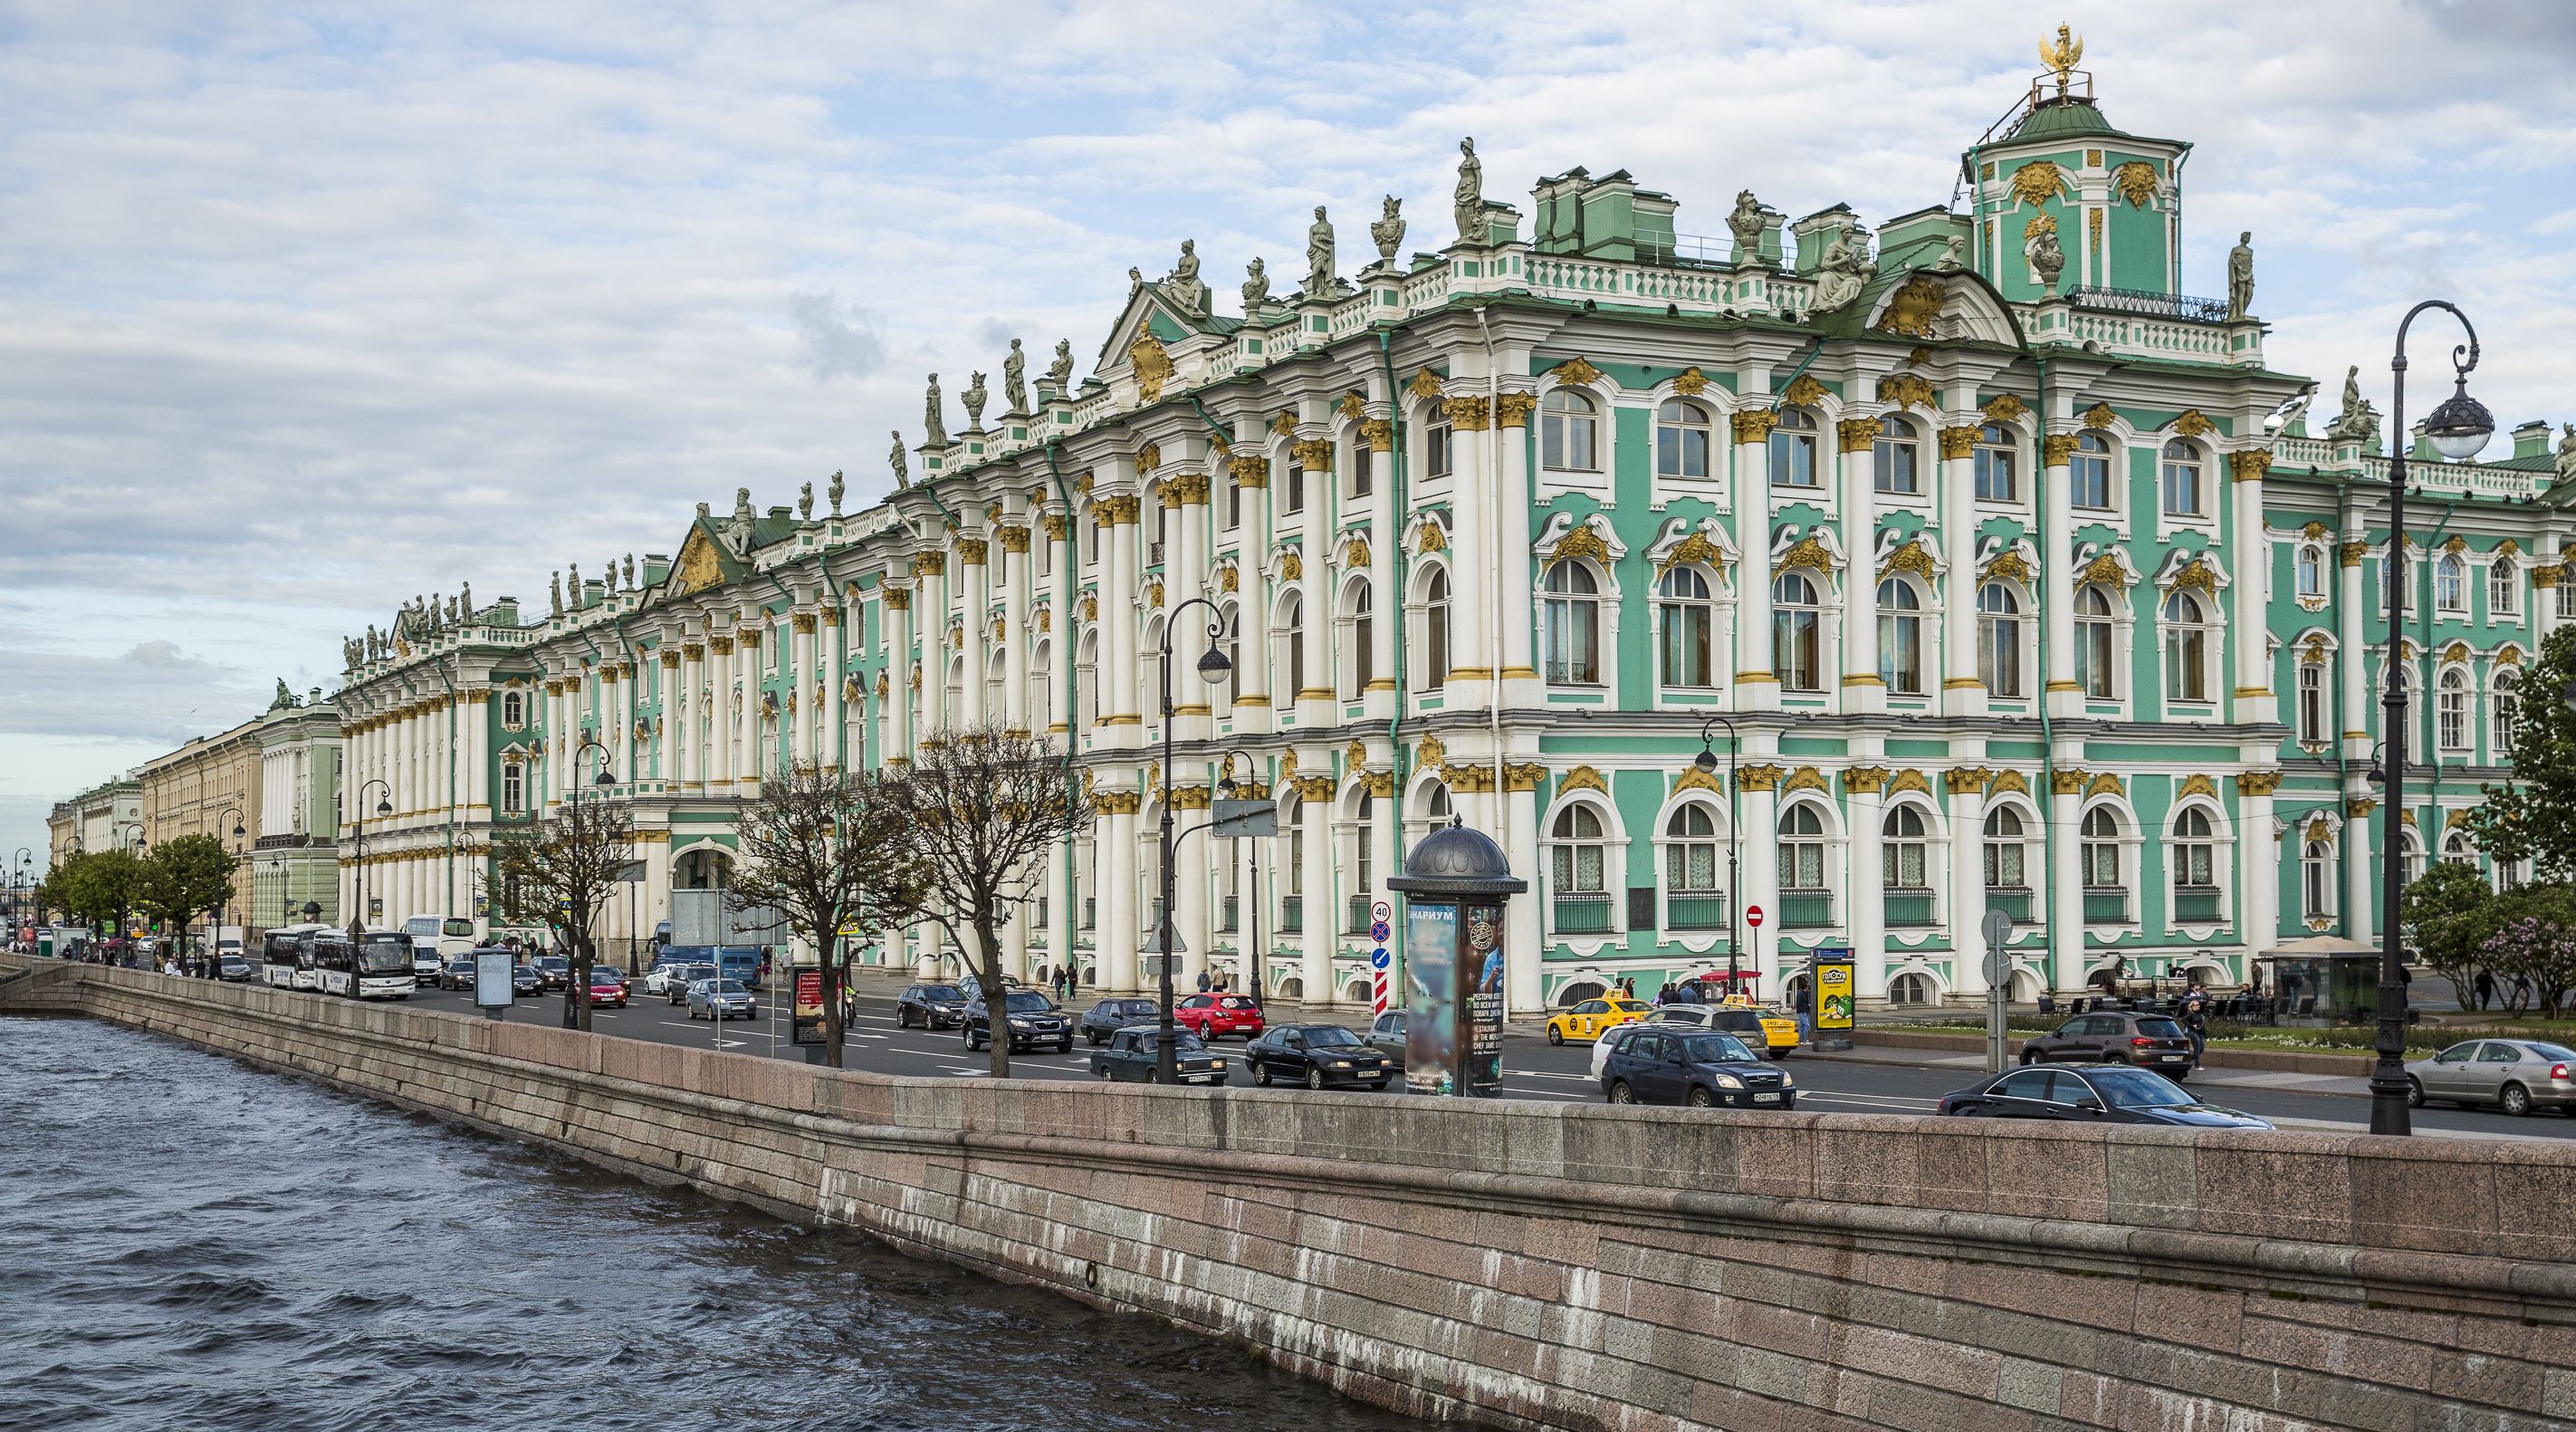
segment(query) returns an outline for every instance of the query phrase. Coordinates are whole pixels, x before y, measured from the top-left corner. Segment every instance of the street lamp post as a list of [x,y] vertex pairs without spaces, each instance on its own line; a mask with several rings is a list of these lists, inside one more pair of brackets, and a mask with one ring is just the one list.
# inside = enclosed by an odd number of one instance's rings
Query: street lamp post
[[[18,847],[14,853],[14,884],[18,895],[13,902],[13,925],[34,923],[27,920],[26,906],[32,903],[34,887],[32,853],[30,847]],[[11,938],[17,938],[17,931],[13,930]]]
[[2405,990],[2400,912],[2404,877],[2400,837],[2403,774],[2406,762],[2407,694],[2399,675],[2406,585],[2405,524],[2406,469],[2412,443],[2405,421],[2406,335],[2416,317],[2435,307],[2451,313],[2462,325],[2469,342],[2454,348],[2455,393],[2436,407],[2426,423],[2426,438],[2444,459],[2462,460],[2480,451],[2494,432],[2492,416],[2465,392],[2465,377],[2478,363],[2479,350],[2474,328],[2456,306],[2444,300],[2425,300],[2409,310],[2399,325],[2391,367],[2393,377],[2390,478],[2390,529],[2386,568],[2387,651],[2383,666],[2385,725],[2390,800],[2382,812],[2383,925],[2370,1128],[2374,1134],[2406,1135],[2411,1132],[2407,1080],[2404,1074]]
[[[212,977],[220,946],[226,902],[219,900],[211,912],[213,927],[208,936],[205,957],[205,972],[207,977]],[[218,815],[217,824],[219,832],[225,816],[233,818],[231,833],[236,842],[234,855],[236,866],[240,858],[239,842],[246,832],[241,822],[241,812],[238,807],[228,806]]]
[[380,777],[365,782],[359,793],[358,811],[353,826],[358,874],[358,891],[357,908],[351,914],[350,935],[352,947],[356,945],[363,929],[363,921],[370,915],[369,886],[365,861],[363,826],[365,810],[364,798],[368,791],[377,787],[385,787],[376,807],[377,815],[388,817],[392,814],[389,783]]
[[1713,773],[1717,763],[1713,751],[1713,730],[1723,727],[1729,737],[1728,774],[1727,784],[1729,827],[1729,871],[1726,897],[1729,913],[1728,996],[1737,994],[1740,942],[1737,914],[1741,906],[1740,877],[1740,827],[1737,804],[1737,766],[1740,744],[1737,732],[1730,721],[1722,715],[1710,715],[1703,724],[1700,733],[1704,748],[1692,764],[1704,775]]
[[1205,597],[1194,597],[1177,604],[1167,617],[1160,646],[1163,792],[1159,824],[1161,910],[1157,1081],[1177,1085],[1178,1079],[1174,1001],[1173,953],[1176,882],[1174,859],[1176,840],[1173,806],[1173,748],[1175,720],[1173,697],[1174,634],[1184,613],[1194,606],[1207,608],[1213,616],[1208,626],[1209,647],[1195,665],[1203,680],[1213,681],[1231,671],[1231,663],[1215,643],[1224,633],[1225,623],[1215,604]]
[[[1258,887],[1256,866],[1250,845],[1245,847],[1242,893],[1237,898],[1237,912],[1241,921],[1246,953],[1246,975],[1250,996],[1258,1008],[1264,1006],[1259,929],[1260,914],[1267,897]],[[1239,749],[1230,749],[1223,757],[1217,794],[1221,798],[1232,799],[1237,789],[1232,774],[1237,758],[1243,761],[1248,780],[1257,778],[1259,768],[1250,755]]]

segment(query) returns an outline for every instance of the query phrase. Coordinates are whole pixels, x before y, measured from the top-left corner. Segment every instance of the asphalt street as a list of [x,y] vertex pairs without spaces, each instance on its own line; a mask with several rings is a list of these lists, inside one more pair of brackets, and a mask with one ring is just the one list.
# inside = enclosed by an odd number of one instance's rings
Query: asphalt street
[[[1875,1058],[1800,1053],[1785,1062],[1797,1082],[1801,1110],[1828,1113],[1931,1113],[1940,1095],[1975,1081],[1979,1069],[1954,1063],[1889,1062]],[[593,1029],[604,1034],[786,1058],[805,1057],[789,1040],[787,1010],[776,982],[761,993],[759,1017],[716,1025],[640,990],[628,1009],[594,1008]],[[845,1057],[850,1068],[908,1076],[988,1077],[988,1054],[968,1052],[957,1032],[897,1028],[891,995],[863,990],[857,998]],[[2358,1078],[2345,1090],[2277,1087],[2264,1076],[2210,1070],[2191,1083],[2209,1102],[2250,1112],[2291,1128],[2364,1131],[2368,1122],[2367,1092]],[[1543,1038],[1515,1033],[1506,1036],[1504,1093],[1511,1097],[1601,1103],[1603,1091],[1589,1073],[1589,1046],[1550,1047]],[[2544,1113],[2518,1119],[2490,1110],[2423,1109],[2415,1110],[2415,1127],[2426,1132],[2553,1138],[2576,1138],[2576,1118]],[[1087,1046],[1077,1037],[1072,1054],[1045,1052],[1014,1055],[1011,1064],[1014,1077],[1091,1080]],[[562,994],[520,1001],[505,1017],[519,1020],[560,1021]],[[411,1004],[472,1014],[468,993],[422,990]],[[1222,1038],[1218,1051],[1236,1055],[1242,1041]],[[1249,1084],[1239,1068],[1233,1082]]]

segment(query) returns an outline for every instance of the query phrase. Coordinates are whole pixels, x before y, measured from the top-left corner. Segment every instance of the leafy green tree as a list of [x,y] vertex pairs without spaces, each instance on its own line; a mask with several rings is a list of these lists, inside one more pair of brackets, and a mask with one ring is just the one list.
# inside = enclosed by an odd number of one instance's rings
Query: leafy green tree
[[215,835],[200,832],[178,837],[152,848],[141,862],[141,880],[136,903],[161,922],[178,948],[184,948],[190,923],[196,915],[216,910],[234,898],[236,859]]
[[138,905],[144,878],[142,862],[124,850],[77,853],[69,858],[55,881],[60,887],[56,897],[72,917],[99,930],[103,939],[122,934],[126,915]]
[[2510,727],[2512,776],[2504,783],[2484,785],[2485,805],[2469,813],[2468,824],[2483,853],[2503,865],[2529,859],[2539,882],[2576,881],[2576,714],[2561,696],[2576,680],[2576,626],[2553,632],[2522,676]]
[[2401,920],[2414,931],[2414,945],[2421,960],[2453,984],[2463,1010],[2474,1006],[2472,991],[2477,970],[2484,966],[2483,943],[2491,928],[2496,893],[2473,866],[2455,861],[2438,861],[2403,889],[2400,899]]
[[2554,884],[2518,888],[2501,894],[2489,907],[2488,930],[2481,942],[2481,960],[2502,980],[2529,979],[2542,1018],[2556,1020],[2576,980],[2576,887]]
[[562,932],[570,946],[572,971],[566,991],[565,1025],[590,1030],[589,975],[598,955],[592,929],[615,892],[619,874],[628,863],[634,834],[625,804],[589,797],[564,802],[550,815],[525,827],[502,830],[494,838],[494,879],[500,891],[503,918],[514,924],[548,924]]

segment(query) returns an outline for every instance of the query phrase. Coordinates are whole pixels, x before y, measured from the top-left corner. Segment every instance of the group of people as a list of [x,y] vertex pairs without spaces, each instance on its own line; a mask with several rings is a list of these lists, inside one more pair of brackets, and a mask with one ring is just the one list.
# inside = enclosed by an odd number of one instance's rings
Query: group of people
[[2534,1007],[2537,1002],[2537,988],[2528,974],[2517,974],[2508,982],[2498,981],[2489,970],[2480,969],[2473,982],[2473,992],[2477,1010],[2485,1011],[2492,1001],[2505,1012],[2518,1014]]

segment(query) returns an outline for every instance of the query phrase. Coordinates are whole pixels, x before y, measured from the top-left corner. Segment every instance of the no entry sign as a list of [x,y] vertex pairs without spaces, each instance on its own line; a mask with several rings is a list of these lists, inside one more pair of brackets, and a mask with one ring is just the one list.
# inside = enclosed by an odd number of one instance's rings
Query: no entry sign
[[1748,924],[1752,927],[1758,929],[1763,925],[1765,916],[1762,907],[1758,905],[1747,906],[1746,916]]

